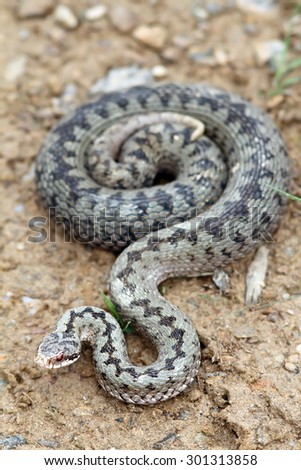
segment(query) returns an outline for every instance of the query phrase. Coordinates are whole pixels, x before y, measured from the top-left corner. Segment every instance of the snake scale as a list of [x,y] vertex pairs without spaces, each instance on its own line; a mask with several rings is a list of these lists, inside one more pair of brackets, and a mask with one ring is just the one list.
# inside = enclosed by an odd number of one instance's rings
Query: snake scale
[[[89,342],[93,349],[93,358],[98,381],[105,390],[118,399],[134,404],[154,404],[175,396],[186,389],[199,371],[201,356],[198,336],[192,324],[178,308],[167,301],[158,291],[158,285],[169,277],[196,276],[211,272],[246,255],[261,242],[270,238],[278,223],[286,201],[272,188],[287,190],[289,177],[287,153],[278,131],[267,116],[249,103],[232,94],[203,85],[164,84],[152,87],[136,87],[123,91],[110,93],[80,107],[64,119],[51,131],[38,156],[36,170],[38,192],[51,214],[66,224],[76,240],[121,252],[111,270],[109,285],[111,297],[118,311],[139,331],[148,336],[157,349],[157,358],[153,364],[138,367],[130,362],[121,328],[115,319],[104,310],[89,306],[70,309],[58,321],[55,331],[46,336],[38,350],[36,361],[41,366],[52,368],[70,364],[79,358],[82,340]],[[166,180],[160,182],[163,173]]]

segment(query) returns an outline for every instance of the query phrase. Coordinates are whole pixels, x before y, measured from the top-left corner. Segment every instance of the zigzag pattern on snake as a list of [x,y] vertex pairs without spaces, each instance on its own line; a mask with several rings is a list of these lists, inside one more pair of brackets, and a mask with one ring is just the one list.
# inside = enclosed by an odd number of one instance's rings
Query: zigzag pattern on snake
[[[37,364],[52,368],[70,364],[79,358],[82,340],[92,344],[95,369],[99,383],[113,396],[129,403],[152,404],[169,399],[186,389],[198,373],[200,366],[200,343],[194,327],[181,311],[159,294],[158,285],[168,277],[195,276],[211,272],[244,256],[269,237],[278,225],[285,201],[272,187],[287,191],[289,178],[287,154],[280,134],[267,116],[239,97],[207,86],[167,84],[155,87],[138,87],[106,95],[94,102],[83,105],[57,125],[50,133],[38,156],[36,172],[38,191],[46,207],[50,208],[54,216],[63,220],[77,240],[121,252],[110,273],[110,294],[119,312],[155,344],[158,354],[156,361],[149,366],[135,366],[129,360],[122,331],[116,320],[102,309],[88,306],[68,310],[58,322],[55,331],[43,340],[36,357]],[[158,184],[162,173],[170,175],[167,184]]]

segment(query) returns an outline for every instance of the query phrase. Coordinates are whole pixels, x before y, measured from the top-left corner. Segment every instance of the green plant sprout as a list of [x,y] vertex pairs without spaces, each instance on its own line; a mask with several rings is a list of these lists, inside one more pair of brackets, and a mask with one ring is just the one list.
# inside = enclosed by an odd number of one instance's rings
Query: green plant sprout
[[301,203],[301,198],[297,196],[291,194],[285,191],[279,189],[271,185],[268,185],[269,187],[281,195],[290,199],[298,202]]
[[286,89],[299,83],[301,83],[301,74],[296,76],[288,76],[293,72],[301,67],[301,56],[291,60],[290,61],[288,57],[291,46],[292,32],[292,26],[293,20],[301,11],[301,2],[298,2],[293,12],[290,22],[291,24],[286,33],[284,39],[284,49],[277,63],[277,67],[275,75],[273,81],[273,87],[270,96],[280,95],[284,93]]
[[118,312],[116,307],[115,305],[109,297],[101,290],[100,289],[100,293],[103,300],[112,316],[116,319],[120,326],[124,334],[125,333],[132,333],[135,331],[130,321],[126,322],[121,316]]

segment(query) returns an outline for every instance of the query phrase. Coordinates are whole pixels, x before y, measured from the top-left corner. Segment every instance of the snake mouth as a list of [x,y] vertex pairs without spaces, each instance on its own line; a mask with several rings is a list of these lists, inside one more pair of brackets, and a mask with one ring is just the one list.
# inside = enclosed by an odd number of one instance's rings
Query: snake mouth
[[74,354],[69,356],[65,356],[63,352],[60,352],[54,356],[48,357],[42,355],[38,352],[34,359],[37,364],[42,367],[52,369],[67,366],[73,363],[79,358],[79,354]]

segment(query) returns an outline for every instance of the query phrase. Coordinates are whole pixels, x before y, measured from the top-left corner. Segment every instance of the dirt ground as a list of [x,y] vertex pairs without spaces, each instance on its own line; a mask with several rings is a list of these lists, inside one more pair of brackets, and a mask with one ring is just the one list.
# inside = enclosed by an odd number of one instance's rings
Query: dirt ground
[[[220,295],[211,278],[177,279],[165,282],[165,296],[189,315],[199,332],[203,346],[203,360],[198,379],[188,391],[165,403],[150,407],[126,405],[108,396],[96,383],[89,350],[85,351],[82,358],[70,367],[55,371],[42,370],[33,361],[37,346],[62,312],[70,306],[95,305],[104,307],[98,289],[107,290],[107,279],[116,255],[99,249],[89,250],[77,243],[64,243],[62,232],[58,230],[55,243],[28,243],[28,220],[35,215],[46,215],[35,194],[34,163],[39,149],[48,131],[63,113],[61,101],[65,107],[78,105],[87,99],[89,89],[112,68],[135,65],[149,69],[162,64],[155,74],[168,81],[193,82],[203,81],[237,93],[269,112],[281,130],[291,156],[293,173],[292,192],[301,196],[300,128],[301,114],[300,87],[290,88],[282,99],[269,97],[273,75],[270,64],[262,56],[263,42],[283,38],[286,21],[291,15],[294,2],[282,1],[277,11],[267,14],[252,13],[235,7],[216,11],[202,20],[204,2],[164,0],[143,2],[126,0],[119,2],[131,11],[128,31],[122,31],[122,25],[108,13],[94,21],[85,19],[83,13],[97,3],[92,0],[66,1],[80,20],[77,26],[69,29],[55,20],[54,2],[37,1],[36,5],[48,3],[50,8],[35,19],[26,17],[17,2],[1,0],[0,39],[1,101],[0,105],[1,125],[1,320],[1,442],[2,447],[32,449],[301,449],[301,390],[300,377],[301,355],[301,285],[300,204],[291,201],[270,250],[268,276],[260,303],[251,309],[244,306],[245,276],[250,258],[229,268],[231,287],[228,295]],[[144,364],[155,356],[146,341],[134,335],[127,335],[130,357],[135,363]],[[141,25],[158,25],[161,29],[163,43],[147,45],[135,38],[134,30]],[[293,49],[301,51],[301,35],[293,36]],[[110,0],[101,2],[110,9]]]

